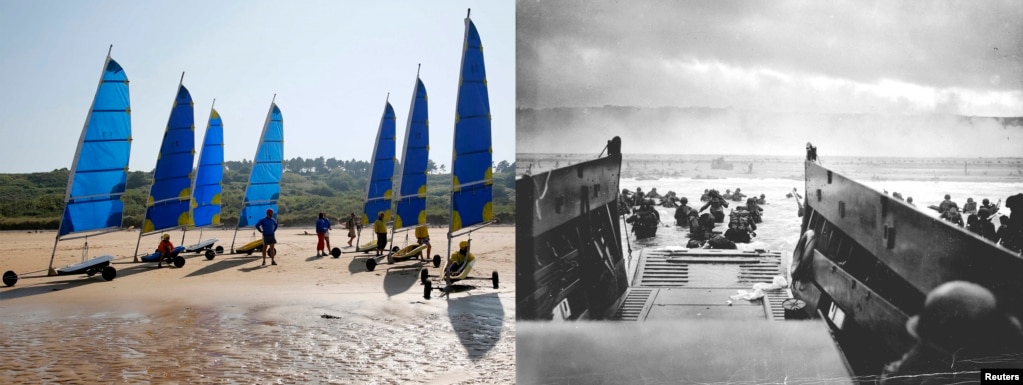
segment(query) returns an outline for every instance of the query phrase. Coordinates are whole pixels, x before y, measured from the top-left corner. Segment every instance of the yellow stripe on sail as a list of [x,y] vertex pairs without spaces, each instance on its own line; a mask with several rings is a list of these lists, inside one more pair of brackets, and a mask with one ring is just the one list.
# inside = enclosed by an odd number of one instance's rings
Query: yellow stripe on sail
[[462,222],[459,214],[457,210],[452,212],[451,227],[451,232],[456,231],[461,229],[462,227]]
[[493,218],[493,213],[492,202],[488,202],[484,205],[483,210],[482,217],[484,221],[491,221]]

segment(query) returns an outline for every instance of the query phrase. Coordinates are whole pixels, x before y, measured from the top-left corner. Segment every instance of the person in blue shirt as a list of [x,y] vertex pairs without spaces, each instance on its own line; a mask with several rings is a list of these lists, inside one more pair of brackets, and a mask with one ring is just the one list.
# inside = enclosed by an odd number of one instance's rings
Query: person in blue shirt
[[320,212],[319,217],[316,222],[316,231],[318,240],[317,245],[317,256],[325,256],[329,254],[325,251],[324,246],[326,243],[326,251],[331,249],[329,241],[329,231],[331,228],[330,220],[325,217],[325,213]]
[[266,265],[265,260],[268,253],[271,255],[271,265],[277,265],[274,258],[276,254],[275,246],[276,242],[275,235],[274,235],[277,228],[277,223],[273,218],[274,211],[271,209],[267,209],[266,213],[266,217],[257,222],[255,229],[262,234],[263,242],[262,253],[263,261],[262,265]]

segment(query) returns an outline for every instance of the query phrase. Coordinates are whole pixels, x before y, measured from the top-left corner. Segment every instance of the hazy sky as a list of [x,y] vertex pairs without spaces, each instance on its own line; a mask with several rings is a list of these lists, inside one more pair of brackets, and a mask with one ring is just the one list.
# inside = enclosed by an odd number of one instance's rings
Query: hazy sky
[[70,167],[109,44],[114,44],[112,57],[123,66],[130,80],[133,140],[130,169],[148,171],[153,169],[181,72],[195,102],[197,144],[201,142],[213,98],[225,124],[226,160],[252,159],[274,93],[285,122],[285,157],[318,157],[368,160],[388,92],[399,121],[399,155],[418,63],[422,63],[421,76],[430,94],[431,159],[450,168],[454,107],[467,7],[483,41],[494,134],[494,161],[514,160],[515,25],[513,1],[242,1],[238,0],[153,2],[117,1],[4,1],[0,2],[0,83],[4,92],[0,94],[0,172],[35,172]]
[[[789,114],[949,114],[1002,117],[1023,116],[1023,2],[1007,0],[975,2],[965,1],[740,1],[688,2],[660,1],[622,2],[600,1],[521,1],[517,3],[517,104],[519,108],[599,106],[605,105],[707,107]],[[1023,129],[984,132],[998,154],[1015,153],[1023,156]],[[927,140],[936,136],[923,129],[907,136]],[[531,142],[520,137],[519,151],[530,152]],[[969,142],[970,128],[962,129],[960,141]],[[790,146],[786,141],[761,145]],[[992,149],[976,148],[980,156]],[[863,148],[869,151],[871,144],[864,140]]]

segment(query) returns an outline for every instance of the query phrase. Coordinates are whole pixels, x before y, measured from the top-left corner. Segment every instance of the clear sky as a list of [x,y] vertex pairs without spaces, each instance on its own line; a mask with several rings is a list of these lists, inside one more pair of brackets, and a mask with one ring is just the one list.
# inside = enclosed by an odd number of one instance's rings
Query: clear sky
[[[737,111],[719,121],[720,139],[733,143],[754,137],[749,146],[685,146],[686,151],[725,153],[734,150],[778,153],[790,148],[800,149],[808,139],[827,142],[831,148],[841,147],[848,155],[898,155],[910,145],[924,149],[938,141],[951,140],[956,144],[941,156],[1023,156],[1023,128],[977,127],[942,120],[937,129],[922,121],[915,128],[904,124],[903,115],[1013,117],[1023,116],[1023,2],[1011,0],[982,1],[742,1],[680,2],[648,0],[627,2],[566,0],[557,2],[517,2],[517,107],[522,108],[578,107],[613,105],[647,107],[707,107]],[[574,132],[565,128],[519,127],[519,152],[577,151],[590,152],[607,139],[594,133],[602,127],[587,125],[581,128],[596,141],[581,148],[565,148],[581,141],[560,141],[546,136]],[[628,125],[637,130],[661,129],[660,124],[676,124],[669,129],[692,140],[696,121],[664,122],[625,121],[621,133],[628,136]],[[874,118],[858,118],[863,127],[846,122],[831,130],[827,114],[867,114]],[[672,152],[671,140],[658,136],[659,143],[639,147],[639,151]],[[896,138],[887,134],[888,128],[904,133]],[[751,131],[734,127],[738,124],[753,127]],[[756,115],[769,117],[769,121],[756,121]],[[879,141],[850,139],[875,137]]]
[[133,140],[130,169],[152,171],[181,73],[195,103],[197,145],[201,142],[213,98],[225,124],[226,160],[252,159],[273,94],[283,114],[285,129],[285,157],[316,157],[369,160],[387,94],[397,114],[399,155],[418,64],[423,64],[420,75],[427,87],[430,105],[431,159],[450,168],[454,109],[467,8],[483,40],[493,124],[494,161],[514,161],[515,17],[513,1],[243,1],[239,0],[151,2],[123,1],[41,1],[1,0],[0,9],[0,123],[0,172],[35,172],[70,167],[109,45],[113,44],[112,57],[123,66],[130,80]]

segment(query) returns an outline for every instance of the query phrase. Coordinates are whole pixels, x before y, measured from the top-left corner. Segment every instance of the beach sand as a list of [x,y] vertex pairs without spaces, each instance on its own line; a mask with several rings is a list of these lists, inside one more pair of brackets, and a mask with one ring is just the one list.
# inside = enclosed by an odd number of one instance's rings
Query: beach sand
[[[190,252],[183,268],[155,268],[155,263],[131,263],[138,232],[122,231],[88,238],[89,256],[114,254],[117,279],[107,282],[99,276],[44,276],[56,232],[0,232],[4,252],[0,269],[15,271],[22,277],[14,287],[0,287],[0,350],[5,352],[0,378],[3,383],[462,383],[515,383],[514,226],[489,226],[473,233],[472,252],[478,257],[473,275],[489,277],[494,269],[500,273],[500,288],[493,289],[490,281],[463,281],[467,285],[444,300],[436,290],[431,300],[424,299],[417,261],[388,265],[385,260],[371,273],[364,266],[366,254],[345,253],[339,258],[315,257],[316,238],[311,228],[281,228],[278,232],[278,266],[261,266],[259,254],[218,255],[211,261]],[[80,262],[84,239],[59,242],[54,267]],[[446,254],[445,228],[433,228],[434,254]],[[233,230],[203,231],[203,239],[217,238],[229,250]],[[155,235],[143,238],[141,250],[151,253],[160,239]],[[236,247],[257,238],[251,229],[238,232]],[[347,246],[342,230],[334,230],[333,246]],[[198,243],[199,232],[188,232],[184,245]],[[169,232],[176,246],[181,240],[181,231]],[[428,265],[431,275],[441,270]],[[373,235],[364,230],[363,241]],[[399,247],[405,236],[398,234]]]

